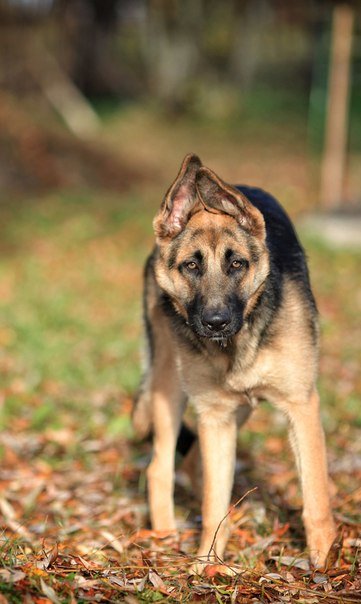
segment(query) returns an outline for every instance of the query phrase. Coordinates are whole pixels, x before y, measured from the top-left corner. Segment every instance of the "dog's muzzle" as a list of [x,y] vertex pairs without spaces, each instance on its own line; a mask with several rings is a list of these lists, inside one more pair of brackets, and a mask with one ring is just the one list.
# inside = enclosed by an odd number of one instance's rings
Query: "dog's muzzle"
[[202,314],[201,319],[202,325],[208,330],[213,333],[222,334],[220,333],[224,332],[231,322],[231,314],[228,308],[224,307],[226,308],[220,309],[205,309]]

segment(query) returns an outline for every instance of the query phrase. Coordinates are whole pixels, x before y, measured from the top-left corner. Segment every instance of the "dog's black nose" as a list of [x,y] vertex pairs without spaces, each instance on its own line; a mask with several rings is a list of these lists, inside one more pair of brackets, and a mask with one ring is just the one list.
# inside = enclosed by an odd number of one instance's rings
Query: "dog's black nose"
[[225,329],[231,321],[230,311],[226,308],[222,309],[213,309],[204,311],[202,317],[202,324],[212,331],[221,331]]

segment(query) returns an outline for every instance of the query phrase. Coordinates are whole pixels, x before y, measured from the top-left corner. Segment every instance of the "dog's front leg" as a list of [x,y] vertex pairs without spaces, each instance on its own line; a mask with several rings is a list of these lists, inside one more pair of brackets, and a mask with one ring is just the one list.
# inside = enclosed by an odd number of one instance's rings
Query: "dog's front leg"
[[195,570],[201,570],[202,563],[222,557],[229,534],[229,522],[227,516],[234,476],[236,447],[237,424],[235,411],[222,410],[214,413],[212,409],[206,410],[199,414],[199,441],[201,453],[203,470],[202,531],[200,545],[197,556],[200,562]]
[[168,359],[168,364],[164,363],[166,369],[154,381],[152,396],[153,450],[153,456],[147,472],[149,500],[150,513],[152,528],[156,530],[175,530],[176,526],[175,522],[173,497],[174,485],[174,468],[176,444],[184,405],[184,396],[181,390],[178,377],[172,361]]
[[323,429],[320,421],[318,393],[315,389],[306,403],[289,403],[283,406],[290,420],[291,443],[294,450],[301,482],[303,498],[303,517],[311,561],[318,567],[322,567],[325,563],[327,555],[336,535],[330,504],[326,454]]

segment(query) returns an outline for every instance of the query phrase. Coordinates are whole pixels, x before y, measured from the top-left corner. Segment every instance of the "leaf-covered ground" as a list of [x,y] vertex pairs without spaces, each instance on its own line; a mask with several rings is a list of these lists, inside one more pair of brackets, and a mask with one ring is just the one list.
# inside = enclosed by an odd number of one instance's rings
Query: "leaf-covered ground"
[[152,244],[151,221],[160,197],[186,151],[203,152],[208,164],[227,178],[233,178],[240,162],[240,180],[261,184],[276,192],[294,218],[308,204],[314,192],[305,153],[284,138],[279,147],[265,148],[262,142],[248,144],[232,135],[175,123],[164,127],[140,114],[109,124],[104,137],[114,150],[127,139],[129,157],[154,175],[154,179],[119,194],[105,190],[68,190],[2,204],[0,230],[0,376],[1,430],[0,498],[1,534],[0,603],[147,602],[361,602],[361,445],[360,310],[361,304],[360,251],[334,250],[303,233],[322,321],[322,346],[320,388],[327,439],[335,516],[342,540],[334,553],[335,565],[324,572],[314,572],[308,565],[300,513],[301,502],[293,460],[287,440],[284,418],[267,405],[260,407],[239,436],[238,464],[233,502],[245,496],[241,503],[231,509],[232,534],[223,565],[208,566],[203,577],[189,577],[188,570],[199,537],[200,513],[180,466],[177,475],[176,502],[180,535],[158,535],[149,530],[146,502],[145,469],[152,445],[133,441],[130,420],[131,397],[139,378],[141,264]]

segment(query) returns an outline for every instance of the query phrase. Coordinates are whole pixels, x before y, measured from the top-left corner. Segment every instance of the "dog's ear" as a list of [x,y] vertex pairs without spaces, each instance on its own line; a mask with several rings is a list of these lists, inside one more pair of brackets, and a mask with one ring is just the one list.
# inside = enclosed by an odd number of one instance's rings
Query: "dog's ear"
[[200,160],[195,154],[188,154],[184,159],[178,175],[166,194],[160,209],[153,222],[154,230],[158,238],[171,238],[180,233],[185,226],[189,218],[191,211],[197,200],[197,194],[195,182],[197,171],[202,165]]
[[196,178],[196,187],[200,198],[206,208],[230,215],[235,218],[242,228],[260,239],[264,239],[265,235],[265,225],[263,217],[260,211],[239,191],[233,187],[223,182],[216,174],[206,167],[202,167],[197,171]]

